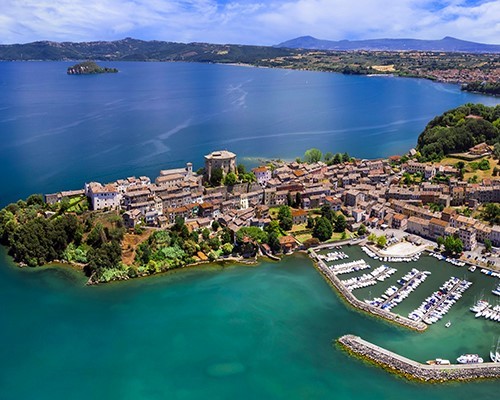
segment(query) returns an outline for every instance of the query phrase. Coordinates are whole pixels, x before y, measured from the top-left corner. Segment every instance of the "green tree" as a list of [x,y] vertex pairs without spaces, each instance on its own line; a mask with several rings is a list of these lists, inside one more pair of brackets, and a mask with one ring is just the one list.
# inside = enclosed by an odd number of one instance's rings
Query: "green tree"
[[361,224],[358,229],[357,232],[358,235],[361,236],[362,236],[366,235],[367,231],[367,229],[365,225],[363,224]]
[[278,215],[279,224],[282,229],[287,231],[291,229],[292,229],[293,223],[292,215],[290,207],[284,205],[279,208]]
[[246,174],[246,169],[244,165],[240,163],[240,164],[237,165],[237,169],[238,175],[241,175]]
[[304,160],[308,163],[315,163],[321,160],[322,156],[322,152],[319,149],[315,148],[311,148],[306,151],[304,155]]
[[368,237],[368,241],[374,243],[377,239],[377,235],[376,237],[375,233],[371,233]]
[[500,224],[500,204],[494,203],[486,203],[481,214],[482,218],[486,221],[490,222],[492,225],[496,225]]
[[440,237],[437,237],[436,242],[437,240],[438,249],[439,249],[444,245],[445,241],[445,240],[442,236],[438,236]]
[[487,252],[491,252],[492,250],[492,243],[490,239],[485,239],[484,241],[485,251]]
[[336,219],[335,222],[335,232],[341,233],[339,232],[344,232],[347,226],[347,222],[346,219],[343,214],[338,214]]
[[332,160],[334,156],[333,153],[329,152],[328,152],[326,153],[325,153],[323,158],[326,163],[328,163]]
[[211,172],[210,182],[212,186],[220,186],[221,183],[223,179],[223,170],[220,168],[214,168]]
[[28,206],[37,205],[41,206],[42,205],[44,204],[44,199],[42,194],[33,194],[28,197],[26,202]]
[[233,251],[233,245],[230,243],[224,243],[221,248],[224,255],[230,255]]
[[344,161],[343,158],[342,154],[340,153],[336,153],[332,160],[333,164],[340,164]]
[[237,177],[235,173],[231,172],[229,172],[224,178],[224,184],[227,186],[233,186],[237,181]]
[[273,253],[276,253],[280,251],[281,249],[281,245],[279,240],[279,236],[277,232],[270,232],[268,236],[268,244],[270,247]]
[[377,246],[381,248],[385,247],[387,243],[387,239],[385,235],[382,235],[377,238]]
[[206,228],[205,227],[202,231],[202,236],[204,240],[207,240],[208,239],[210,235],[210,231]]
[[214,220],[212,223],[212,230],[215,232],[219,229],[220,225],[218,221]]
[[331,223],[327,218],[323,217],[320,217],[316,219],[316,220],[312,235],[314,237],[320,240],[321,241],[325,241],[331,238],[333,232],[333,228]]
[[445,251],[448,253],[455,253],[460,254],[463,250],[463,243],[458,237],[452,236],[447,236],[445,239],[444,243]]

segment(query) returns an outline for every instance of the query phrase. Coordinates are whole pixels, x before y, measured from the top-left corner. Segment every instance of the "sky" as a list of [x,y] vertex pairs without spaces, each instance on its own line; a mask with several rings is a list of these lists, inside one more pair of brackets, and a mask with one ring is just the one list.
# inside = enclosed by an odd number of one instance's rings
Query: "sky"
[[500,0],[0,0],[0,44],[25,43],[42,40],[59,41],[80,41],[117,40],[129,37],[146,40],[272,45],[300,36],[308,35],[327,40],[390,38],[440,39],[446,36],[452,36],[460,39],[500,45]]

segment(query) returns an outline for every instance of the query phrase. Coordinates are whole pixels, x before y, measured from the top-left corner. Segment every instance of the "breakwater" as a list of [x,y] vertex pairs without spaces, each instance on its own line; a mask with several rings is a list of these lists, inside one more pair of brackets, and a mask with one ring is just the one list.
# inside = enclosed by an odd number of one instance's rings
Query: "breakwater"
[[318,269],[322,274],[340,293],[346,301],[354,307],[377,316],[411,329],[423,332],[427,329],[427,325],[420,321],[414,321],[410,319],[391,312],[376,307],[359,300],[348,290],[342,282],[324,262],[318,256],[314,250],[310,250],[309,254],[315,262]]
[[407,358],[364,340],[357,336],[351,335],[344,335],[337,340],[340,345],[349,352],[383,367],[393,372],[411,379],[428,382],[463,381],[490,378],[500,379],[500,363],[464,364],[438,365],[426,365]]

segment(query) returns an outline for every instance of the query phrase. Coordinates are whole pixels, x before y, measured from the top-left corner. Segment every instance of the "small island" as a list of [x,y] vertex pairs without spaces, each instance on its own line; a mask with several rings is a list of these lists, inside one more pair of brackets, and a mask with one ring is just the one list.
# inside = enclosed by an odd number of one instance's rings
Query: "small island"
[[84,61],[86,62],[79,63],[73,66],[67,68],[67,74],[72,75],[84,75],[90,74],[113,73],[117,73],[118,69],[115,68],[101,67],[92,61]]

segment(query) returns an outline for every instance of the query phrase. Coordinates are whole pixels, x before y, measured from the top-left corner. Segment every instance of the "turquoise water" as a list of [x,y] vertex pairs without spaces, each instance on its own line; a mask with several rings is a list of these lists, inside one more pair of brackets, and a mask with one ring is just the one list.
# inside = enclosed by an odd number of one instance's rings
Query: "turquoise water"
[[467,348],[484,351],[493,333],[500,334],[498,329],[475,324],[473,316],[460,322],[454,318],[452,327],[447,330],[436,325],[424,334],[415,333],[353,311],[344,305],[307,259],[302,256],[287,258],[281,263],[263,263],[257,267],[235,267],[195,270],[97,287],[85,287],[79,274],[62,269],[22,270],[9,266],[2,254],[0,269],[0,301],[2,305],[0,337],[0,399],[107,399],[199,399],[203,398],[274,399],[443,399],[494,398],[493,391],[498,389],[498,382],[489,381],[464,384],[424,385],[408,382],[350,357],[332,345],[332,339],[347,333],[353,333],[408,355],[427,357],[437,349],[441,355]]
[[224,148],[234,151],[245,164],[254,166],[260,157],[293,158],[303,155],[305,150],[314,146],[326,151],[350,153],[359,157],[371,158],[403,153],[415,145],[417,137],[430,119],[446,110],[468,102],[498,103],[500,99],[462,92],[457,85],[439,84],[424,80],[386,77],[346,76],[340,74],[253,68],[219,65],[175,63],[144,63],[136,62],[104,64],[120,68],[119,74],[84,76],[67,76],[66,70],[70,62],[0,62],[0,182],[0,206],[37,192],[49,192],[82,187],[88,179],[107,181],[133,175],[146,175],[154,178],[162,168],[183,166],[185,162],[192,161],[196,168],[202,166],[204,155],[213,150]]

